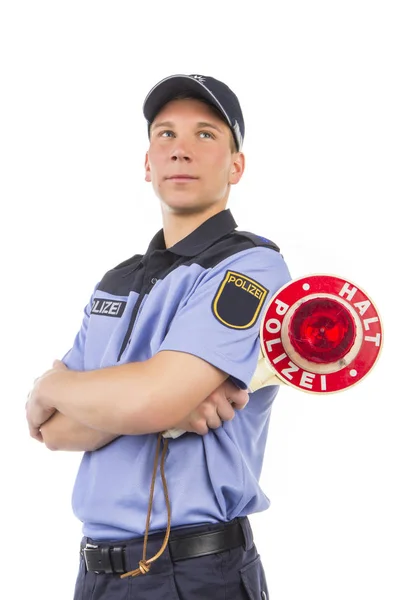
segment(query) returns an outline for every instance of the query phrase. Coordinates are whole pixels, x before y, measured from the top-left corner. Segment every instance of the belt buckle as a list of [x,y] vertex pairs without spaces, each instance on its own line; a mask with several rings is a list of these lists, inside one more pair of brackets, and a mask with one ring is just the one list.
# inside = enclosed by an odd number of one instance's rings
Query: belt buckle
[[[90,568],[88,557],[90,550],[91,550],[95,550],[99,548],[99,546],[95,544],[86,543],[85,547],[83,549],[83,555],[85,562],[87,572],[88,570],[89,572]],[[105,572],[104,571],[100,569],[100,570],[93,571],[94,573],[99,574],[103,572]],[[86,550],[89,550],[87,554]],[[100,566],[102,566],[101,563]]]
[[101,545],[86,543],[86,544],[82,551],[86,566],[86,570],[99,574],[120,574],[125,572],[124,550],[125,546],[119,546]]

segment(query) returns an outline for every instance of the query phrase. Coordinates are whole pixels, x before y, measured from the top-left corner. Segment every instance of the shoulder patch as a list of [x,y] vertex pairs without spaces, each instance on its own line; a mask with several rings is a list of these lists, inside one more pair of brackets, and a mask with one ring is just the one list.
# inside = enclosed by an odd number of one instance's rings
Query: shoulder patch
[[237,329],[246,329],[251,327],[256,321],[269,291],[256,281],[240,273],[228,270],[226,273],[223,280],[219,286],[212,303],[212,311],[217,320],[227,327]]

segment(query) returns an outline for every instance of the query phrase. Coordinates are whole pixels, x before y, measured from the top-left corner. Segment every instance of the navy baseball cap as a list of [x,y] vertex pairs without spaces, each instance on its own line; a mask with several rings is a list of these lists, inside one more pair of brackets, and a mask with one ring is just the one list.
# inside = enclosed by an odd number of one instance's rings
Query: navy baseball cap
[[180,74],[170,76],[162,80],[152,88],[145,99],[143,106],[143,112],[148,124],[149,132],[151,124],[158,113],[164,105],[178,95],[187,93],[194,97],[204,100],[215,107],[220,112],[222,117],[230,128],[234,137],[239,152],[242,148],[245,130],[244,121],[238,98],[230,88],[222,82],[212,77],[200,75],[185,75]]

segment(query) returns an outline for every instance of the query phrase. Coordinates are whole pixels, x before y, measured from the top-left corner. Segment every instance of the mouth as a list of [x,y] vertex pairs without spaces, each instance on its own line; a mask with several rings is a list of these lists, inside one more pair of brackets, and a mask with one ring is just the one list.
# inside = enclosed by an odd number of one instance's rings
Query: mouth
[[165,178],[166,180],[176,182],[186,182],[193,181],[198,179],[199,178],[194,176],[183,174],[177,174]]

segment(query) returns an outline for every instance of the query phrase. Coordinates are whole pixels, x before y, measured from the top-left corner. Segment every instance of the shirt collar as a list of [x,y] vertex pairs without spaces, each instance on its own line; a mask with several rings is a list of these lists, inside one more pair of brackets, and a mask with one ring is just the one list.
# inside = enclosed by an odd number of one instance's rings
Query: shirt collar
[[[191,233],[167,250],[180,256],[188,257],[192,257],[202,252],[226,235],[236,229],[237,225],[229,209],[225,209],[207,220]],[[163,230],[161,229],[153,238],[146,253],[147,256],[156,250],[166,250]]]

